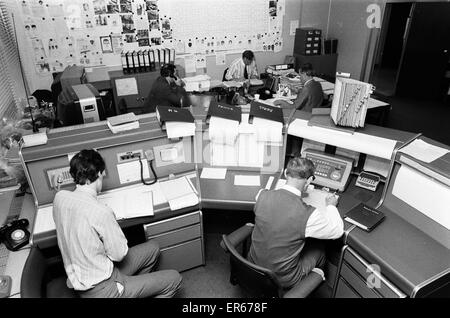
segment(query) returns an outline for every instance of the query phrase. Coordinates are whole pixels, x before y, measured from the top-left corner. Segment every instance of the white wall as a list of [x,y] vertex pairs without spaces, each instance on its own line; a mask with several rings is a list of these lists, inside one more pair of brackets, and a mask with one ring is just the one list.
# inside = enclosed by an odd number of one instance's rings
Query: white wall
[[[263,72],[267,65],[283,63],[286,55],[293,55],[294,36],[289,35],[290,27],[290,20],[300,20],[300,13],[301,1],[297,0],[286,0],[285,15],[283,21],[283,47],[282,51],[277,53],[255,52],[256,60],[259,72]],[[207,57],[207,64],[206,73],[213,79],[222,80],[223,72],[233,60],[241,56],[241,54],[230,54],[226,55],[226,65],[216,65],[216,61],[215,56],[211,56]],[[177,59],[176,64],[184,65],[184,62]],[[202,74],[206,71],[199,70],[197,74]],[[188,74],[186,75],[191,76],[196,74]],[[245,1],[252,1],[250,0],[242,0]],[[256,20],[259,17],[255,17]]]

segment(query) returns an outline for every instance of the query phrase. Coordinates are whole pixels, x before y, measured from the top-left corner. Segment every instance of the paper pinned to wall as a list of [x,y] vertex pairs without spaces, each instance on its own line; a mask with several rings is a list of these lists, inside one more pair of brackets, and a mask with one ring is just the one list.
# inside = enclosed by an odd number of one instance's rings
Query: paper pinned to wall
[[188,73],[195,73],[196,71],[196,60],[194,55],[189,55],[184,57],[185,67],[185,72]]
[[196,57],[196,67],[197,69],[202,68],[206,68],[206,55],[204,54],[197,54]]
[[290,23],[290,35],[293,36],[296,34],[296,30],[299,26],[299,20],[291,20]]
[[226,57],[225,53],[216,53],[216,65],[225,65],[226,63]]

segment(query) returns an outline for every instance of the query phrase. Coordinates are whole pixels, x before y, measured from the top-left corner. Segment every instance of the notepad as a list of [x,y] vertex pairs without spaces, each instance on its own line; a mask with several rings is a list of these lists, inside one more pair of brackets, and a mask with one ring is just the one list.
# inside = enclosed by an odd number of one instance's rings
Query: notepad
[[202,171],[200,178],[207,179],[225,179],[227,170],[226,168],[203,168]]
[[234,185],[247,186],[260,186],[260,176],[258,175],[235,175],[234,184]]
[[147,188],[132,188],[125,190],[119,192],[121,193],[115,192],[102,194],[98,198],[99,201],[113,210],[117,220],[124,219],[147,216],[151,216],[154,214],[153,209],[153,197],[151,189]]
[[194,190],[187,178],[183,176],[179,178],[162,182],[160,184],[162,190],[165,196],[169,203],[170,208],[172,211],[191,206],[198,204],[199,200],[197,195]]

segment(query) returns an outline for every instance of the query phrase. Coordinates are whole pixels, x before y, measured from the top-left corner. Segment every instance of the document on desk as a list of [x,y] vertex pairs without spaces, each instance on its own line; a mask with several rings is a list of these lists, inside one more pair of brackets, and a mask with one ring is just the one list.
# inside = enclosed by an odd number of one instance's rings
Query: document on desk
[[207,179],[225,179],[227,170],[226,168],[210,168],[206,167],[202,169],[202,172],[200,178]]
[[234,185],[247,186],[260,186],[260,175],[235,175],[234,181]]
[[169,139],[178,138],[187,136],[191,136],[195,135],[195,123],[181,122],[176,122],[169,121],[165,122],[167,134]]
[[33,230],[33,234],[37,234],[46,232],[57,229],[56,228],[56,226],[54,222],[53,215],[52,210],[53,212],[53,207],[52,205],[45,207],[43,207],[39,208],[36,213],[36,217],[34,226]]
[[[141,180],[140,166],[139,161],[136,160],[116,165],[120,184],[123,184]],[[151,177],[149,173],[148,163],[146,160],[142,159],[143,175],[144,179]]]
[[113,210],[117,220],[124,219],[146,216],[151,216],[154,214],[153,209],[153,198],[151,188],[138,187],[140,188],[131,188],[102,194],[97,197],[99,201]]
[[443,156],[449,152],[447,149],[430,144],[420,139],[416,139],[408,145],[400,150],[399,151],[409,155],[424,162],[429,163]]
[[172,211],[191,206],[195,205],[199,203],[198,197],[190,183],[185,176],[170,180],[168,180],[160,183],[163,192],[165,196],[169,203],[170,208]]

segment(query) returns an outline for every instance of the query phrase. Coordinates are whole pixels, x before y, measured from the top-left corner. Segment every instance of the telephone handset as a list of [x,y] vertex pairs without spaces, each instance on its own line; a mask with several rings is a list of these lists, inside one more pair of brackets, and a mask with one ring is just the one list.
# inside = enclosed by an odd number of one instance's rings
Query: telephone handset
[[351,170],[353,166],[353,159],[342,156],[329,154],[313,149],[305,149],[302,156],[312,161],[315,166],[315,179],[312,183],[327,188],[340,191],[344,191],[348,183]]

